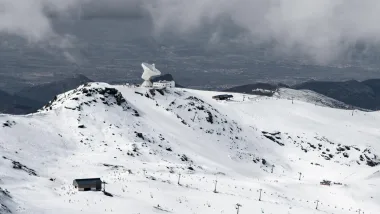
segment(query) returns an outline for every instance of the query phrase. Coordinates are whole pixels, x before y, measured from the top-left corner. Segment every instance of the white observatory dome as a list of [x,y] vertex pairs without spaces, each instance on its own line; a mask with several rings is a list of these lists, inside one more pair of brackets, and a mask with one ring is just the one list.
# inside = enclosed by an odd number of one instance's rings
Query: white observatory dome
[[161,72],[159,70],[155,68],[155,64],[150,65],[152,64],[144,63],[144,62],[140,65],[142,65],[144,71],[141,77],[144,81],[142,85],[142,87],[152,87],[153,85],[152,81],[151,83],[151,78],[155,76],[161,75]]

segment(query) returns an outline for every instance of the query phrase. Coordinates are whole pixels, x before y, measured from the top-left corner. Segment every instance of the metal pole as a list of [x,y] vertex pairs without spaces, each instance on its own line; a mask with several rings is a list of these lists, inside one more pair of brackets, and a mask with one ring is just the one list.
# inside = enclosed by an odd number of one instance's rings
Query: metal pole
[[299,171],[300,177],[299,175],[299,180],[301,180],[302,173],[300,172]]
[[180,183],[181,173],[179,173],[178,181],[178,185],[180,185]]
[[195,118],[197,114],[197,112],[195,112],[195,114],[192,120],[194,123]]
[[272,165],[271,173],[273,173],[274,165]]
[[259,189],[260,193],[259,194],[259,201],[261,201],[261,195],[262,189]]
[[219,181],[215,180],[215,182],[214,193],[217,193],[217,182]]
[[239,210],[242,205],[241,205],[238,203],[237,202],[235,209],[236,207],[237,213],[238,214],[239,214]]
[[317,199],[316,204],[317,202],[316,209],[318,210],[319,199],[318,201]]

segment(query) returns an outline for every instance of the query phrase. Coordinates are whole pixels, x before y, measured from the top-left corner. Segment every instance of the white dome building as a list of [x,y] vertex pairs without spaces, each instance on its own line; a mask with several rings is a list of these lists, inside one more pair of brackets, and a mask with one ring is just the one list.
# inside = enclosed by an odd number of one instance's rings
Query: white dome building
[[157,69],[155,68],[155,64],[142,63],[142,66],[144,71],[141,77],[144,81],[141,86],[142,87],[153,87],[153,85],[152,80],[151,82],[152,77],[156,76],[161,75],[161,72]]

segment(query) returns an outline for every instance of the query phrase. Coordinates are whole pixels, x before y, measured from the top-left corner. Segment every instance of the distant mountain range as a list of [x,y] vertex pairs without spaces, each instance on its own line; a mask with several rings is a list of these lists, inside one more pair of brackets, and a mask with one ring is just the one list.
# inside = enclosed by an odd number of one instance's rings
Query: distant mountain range
[[[276,91],[281,88],[289,88],[299,90],[309,90],[334,99],[351,106],[370,110],[380,110],[380,79],[371,79],[364,81],[358,81],[354,80],[339,82],[317,81],[310,81],[291,86],[279,83],[278,84],[262,83],[256,83],[238,86],[223,90],[226,92],[231,92],[271,96],[270,91]],[[25,88],[14,94],[10,94],[0,90],[0,112],[10,114],[26,114],[35,112],[46,104],[58,94],[77,88],[78,86],[89,82],[93,82],[92,80],[83,75],[76,75],[72,77],[54,82],[29,87]],[[175,80],[171,74],[164,74],[153,79],[153,82],[163,80],[170,81]],[[176,83],[176,87],[183,88],[183,86]]]
[[52,99],[58,94],[60,94],[69,90],[76,88],[80,85],[88,82],[92,82],[92,80],[83,75],[75,75],[75,76],[58,81],[53,82],[45,84],[38,85],[25,88],[14,94],[17,95],[17,96],[35,100],[41,103],[45,104]]
[[10,94],[2,91],[0,91],[0,112],[10,114],[26,114],[35,112],[46,104],[53,99],[55,95],[60,94],[69,90],[76,88],[80,85],[89,82],[93,81],[83,75],[75,75],[73,77],[45,84],[38,85],[25,88],[18,92],[14,94]]
[[[289,86],[284,84],[279,83],[281,84],[262,83],[254,83],[252,84],[248,84],[234,87],[226,89],[223,91],[229,92],[242,93],[258,95],[266,95],[261,91],[265,90],[270,91],[275,91],[280,88],[289,88]],[[272,95],[274,94],[269,94]]]
[[34,112],[38,110],[38,108],[42,106],[40,102],[30,99],[24,97],[20,97],[16,95],[13,95],[3,91],[0,91],[0,112],[4,113],[15,114],[22,114]]
[[309,90],[326,96],[337,100],[352,106],[372,110],[380,110],[380,79],[371,79],[364,81],[358,81],[354,80],[338,82],[328,81],[310,81],[295,85],[289,86],[282,84],[257,83],[233,87],[225,90],[227,92],[234,92],[252,94],[258,94],[257,89],[272,90],[276,90],[280,88],[290,88],[298,90]]
[[360,82],[355,80],[340,82],[334,82],[312,81],[303,83],[293,86],[294,89],[311,90],[324,95],[335,99],[344,102],[344,103],[362,108],[373,110],[377,110],[380,109],[380,79],[373,79]]

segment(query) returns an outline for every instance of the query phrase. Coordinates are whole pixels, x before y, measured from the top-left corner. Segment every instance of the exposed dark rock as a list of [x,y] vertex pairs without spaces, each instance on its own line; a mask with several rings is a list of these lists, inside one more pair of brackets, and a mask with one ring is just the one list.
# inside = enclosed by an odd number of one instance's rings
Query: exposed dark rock
[[146,178],[154,181],[157,180],[154,176],[147,176]]
[[283,146],[286,145],[278,140],[281,140],[281,137],[278,135],[282,134],[279,132],[271,133],[264,131],[262,131],[262,132],[264,136],[265,137],[270,140],[280,145],[281,146]]
[[112,197],[114,196],[110,193],[105,191],[103,191],[104,195],[109,196],[107,197]]
[[139,92],[135,91],[135,93],[140,95],[143,96],[144,96],[144,94]]
[[206,103],[204,101],[194,96],[189,96],[189,97],[185,99],[187,100],[191,100],[201,103]]
[[3,155],[3,159],[4,159],[8,160],[12,162],[13,166],[14,169],[21,170],[26,172],[30,175],[34,176],[38,176],[35,170],[31,169],[17,161],[15,161],[4,156]]
[[155,89],[156,91],[162,95],[166,94],[164,92],[164,90],[160,89]]
[[136,135],[139,139],[140,138],[144,140],[144,137],[142,133],[136,133]]
[[269,139],[274,142],[276,142],[276,140],[273,136],[267,135],[265,135],[263,136]]
[[118,169],[123,168],[125,167],[120,165],[106,164],[107,163],[103,164],[103,166],[110,167],[112,169]]
[[212,124],[213,124],[213,116],[211,112],[209,111],[207,111],[205,112],[209,115],[206,117],[206,121]]
[[189,161],[188,157],[184,154],[183,154],[180,159],[182,160],[180,161]]
[[316,146],[310,143],[308,143],[311,148],[316,149]]
[[267,162],[265,159],[262,159],[262,163],[264,166]]
[[156,94],[155,93],[155,89],[149,89],[149,93],[154,97]]
[[13,212],[4,204],[0,203],[0,213],[3,214],[7,214],[8,213],[9,214]]
[[380,164],[380,162],[379,162],[372,160],[367,160],[367,165],[373,167],[374,167]]
[[337,149],[336,150],[340,152],[345,151],[345,148],[341,147],[337,147]]
[[9,191],[6,189],[2,189],[0,186],[0,193],[7,197],[8,198],[12,198],[12,196],[11,196]]
[[7,120],[4,124],[3,122],[3,127],[13,127],[11,126],[16,125],[16,122],[15,121],[11,121]]

